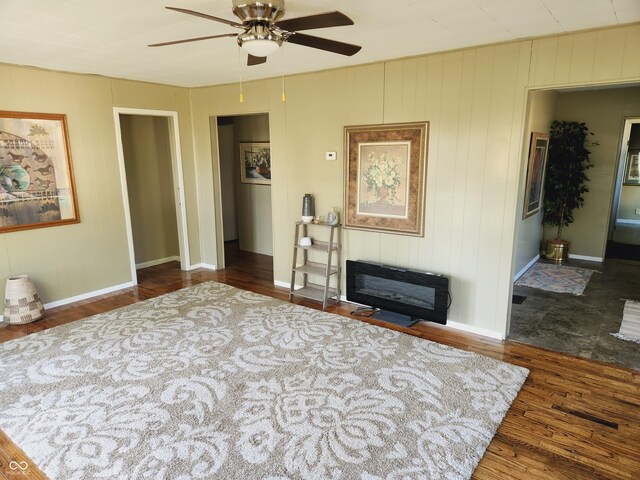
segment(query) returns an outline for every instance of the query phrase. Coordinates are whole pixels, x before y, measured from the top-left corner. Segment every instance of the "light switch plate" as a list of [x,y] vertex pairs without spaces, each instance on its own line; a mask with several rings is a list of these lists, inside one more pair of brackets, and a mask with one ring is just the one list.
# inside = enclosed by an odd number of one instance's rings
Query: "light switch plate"
[[335,151],[327,151],[326,154],[325,159],[329,161],[333,161],[336,160],[337,156],[337,152]]
[[636,208],[638,209],[635,209],[635,213],[636,215],[640,215],[640,208]]

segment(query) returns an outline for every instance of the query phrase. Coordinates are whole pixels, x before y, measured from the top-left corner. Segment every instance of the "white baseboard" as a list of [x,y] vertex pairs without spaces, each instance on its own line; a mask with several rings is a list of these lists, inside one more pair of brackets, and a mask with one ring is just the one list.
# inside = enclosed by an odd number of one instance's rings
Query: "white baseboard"
[[44,304],[45,309],[52,308],[76,302],[98,296],[114,292],[123,289],[131,287],[134,285],[132,281],[125,283],[86,293],[63,299],[51,302]]
[[[274,280],[274,285],[276,286],[283,287],[287,289],[290,289],[290,282],[286,282],[277,280]],[[294,286],[294,290],[295,290],[299,289],[304,287],[301,285],[295,284]]]
[[216,271],[218,266],[214,265],[205,263],[197,263],[199,264],[194,264],[187,268],[187,271],[195,270],[201,268]]
[[583,255],[569,254],[569,258],[571,259],[588,261],[597,262],[603,262],[604,259],[601,257],[585,256]]
[[501,340],[505,340],[505,335],[501,333],[490,330],[461,323],[453,321],[448,320],[445,327],[450,327],[454,329],[478,335],[494,339]]
[[274,285],[277,286],[285,288],[290,288],[290,282],[286,282],[277,280],[274,280]]
[[166,263],[174,261],[180,261],[180,257],[178,256],[169,256],[171,257],[167,257],[159,259],[149,261],[136,264],[136,269],[146,268]]
[[636,225],[640,225],[640,220],[630,219],[617,219],[616,221],[616,225],[620,224],[624,225],[627,224]]
[[530,261],[526,264],[526,266],[515,275],[513,281],[516,282],[534,263],[540,259],[540,254],[538,254]]
[[[125,283],[90,292],[85,293],[71,297],[50,302],[43,305],[45,309],[53,308],[84,300],[103,295],[134,286],[134,282],[130,281]],[[198,264],[190,266],[189,270],[193,270],[199,268],[203,268],[212,270],[216,270],[215,265],[203,264]],[[3,315],[0,315],[0,322],[3,322]]]
[[[481,328],[452,321],[447,321],[447,324],[442,327],[449,327],[453,329],[462,331],[498,340],[504,340],[505,338],[504,334]],[[290,288],[290,282],[286,282],[274,280],[274,285],[287,288]],[[352,304],[355,306],[367,306],[355,302],[347,301],[345,295],[341,295],[339,301]],[[302,287],[297,285],[296,285],[296,289]]]
[[[125,283],[90,292],[59,300],[58,300],[44,304],[43,307],[46,309],[44,310],[56,307],[61,306],[80,301],[114,292],[120,290],[132,287],[134,285],[132,281]],[[4,321],[3,320],[3,315],[0,315],[0,322]]]
[[[495,339],[502,340],[506,339],[505,338],[504,334],[485,329],[478,327],[472,326],[457,322],[448,320],[446,325],[442,325],[435,323],[433,324],[441,326],[445,328],[449,327],[453,329],[463,331],[490,338]],[[341,302],[349,303],[355,306],[360,307],[368,307],[368,305],[359,304],[355,302],[347,301],[345,296],[341,294]]]

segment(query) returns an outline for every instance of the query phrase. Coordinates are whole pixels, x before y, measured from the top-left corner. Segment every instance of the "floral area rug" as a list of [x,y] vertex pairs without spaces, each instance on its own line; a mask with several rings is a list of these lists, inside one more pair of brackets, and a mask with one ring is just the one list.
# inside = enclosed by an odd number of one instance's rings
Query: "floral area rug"
[[469,479],[528,373],[526,369],[347,318],[298,306],[211,281],[106,313],[0,344],[0,427],[52,479],[278,479]]
[[596,271],[588,269],[548,263],[537,262],[516,281],[515,286],[529,287],[559,293],[570,293],[576,295],[582,295],[592,275]]

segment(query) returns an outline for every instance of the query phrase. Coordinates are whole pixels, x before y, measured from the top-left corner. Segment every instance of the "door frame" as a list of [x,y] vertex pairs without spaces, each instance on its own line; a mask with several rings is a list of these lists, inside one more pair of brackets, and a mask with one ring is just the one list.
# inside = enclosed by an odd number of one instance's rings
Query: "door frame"
[[622,135],[620,140],[619,155],[617,173],[615,178],[614,191],[609,224],[607,239],[612,240],[616,224],[617,224],[617,218],[625,171],[628,149],[628,145],[632,126],[640,124],[640,117],[636,116],[631,117],[625,117]]
[[180,266],[181,270],[189,270],[191,266],[188,245],[188,233],[184,191],[184,185],[178,116],[177,111],[171,111],[118,107],[113,107],[117,150],[120,174],[121,186],[131,274],[133,285],[137,284],[137,276],[132,227],[129,199],[127,184],[120,115],[135,115],[168,118],[169,135],[174,191],[179,246]]
[[[561,94],[570,92],[580,91],[634,87],[640,86],[637,80],[631,81],[601,82],[590,82],[571,85],[563,84],[548,86],[525,88],[525,106],[522,119],[523,133],[523,139],[529,132],[527,122],[530,98],[531,93],[537,91],[556,91]],[[524,195],[525,184],[519,181],[515,203],[516,217],[513,232],[513,240],[511,262],[511,273],[507,301],[507,316],[502,340],[508,338],[510,331],[512,312],[512,298],[515,281],[514,277],[517,272],[515,271],[518,242],[518,228],[521,221],[521,213],[517,207],[519,199]],[[525,154],[525,148],[528,153],[529,146],[525,140],[520,147],[519,175],[522,175],[522,170],[527,168],[528,158]],[[619,160],[617,181],[618,176],[622,177],[624,169],[624,163],[626,159],[626,145],[624,145],[624,159],[622,159],[622,151]],[[611,228],[611,222],[615,222],[615,217],[618,208],[617,204],[613,206],[610,214],[609,229]],[[625,128],[627,119],[637,119],[640,124],[640,117],[625,117]],[[621,140],[629,137],[625,129]],[[603,260],[605,255],[603,250]]]
[[[239,113],[217,113],[208,115],[213,175],[215,224],[216,252],[216,256],[218,268],[224,269],[226,265],[226,261],[224,249],[224,229],[222,215],[222,180],[220,174],[221,170],[220,161],[220,140],[218,132],[218,119],[224,117],[244,117],[258,115],[267,115],[269,126],[269,142],[271,146],[271,163],[273,172],[274,160],[274,150],[271,140],[273,136],[272,125],[272,116],[270,111],[259,110]],[[272,207],[271,219],[272,223],[271,233],[272,239],[272,244],[275,245],[274,220],[275,211],[273,207],[274,184],[272,179],[270,199]],[[274,270],[273,274],[275,279],[275,252],[272,256],[273,260]],[[215,139],[210,135],[215,133]],[[215,124],[215,129],[211,128]]]

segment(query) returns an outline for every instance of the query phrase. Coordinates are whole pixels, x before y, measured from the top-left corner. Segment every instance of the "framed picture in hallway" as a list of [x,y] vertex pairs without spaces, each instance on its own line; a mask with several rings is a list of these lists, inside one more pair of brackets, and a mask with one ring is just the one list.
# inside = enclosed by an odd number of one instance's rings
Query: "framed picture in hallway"
[[79,222],[66,119],[65,114],[13,112],[0,111],[0,233],[75,223]]
[[241,173],[241,183],[250,184],[267,185],[271,185],[271,169],[270,146],[269,142],[247,143],[249,142],[241,143],[239,145],[239,150]]
[[525,191],[523,219],[530,217],[540,210],[542,201],[542,193],[546,166],[546,162],[549,142],[549,135],[544,133],[532,132],[529,153]]
[[345,207],[344,228],[375,231],[416,236],[424,236],[424,208],[429,122],[352,126],[345,127],[345,157],[346,161],[345,186]]
[[627,157],[626,167],[625,170],[624,185],[640,186],[640,149],[629,149]]

